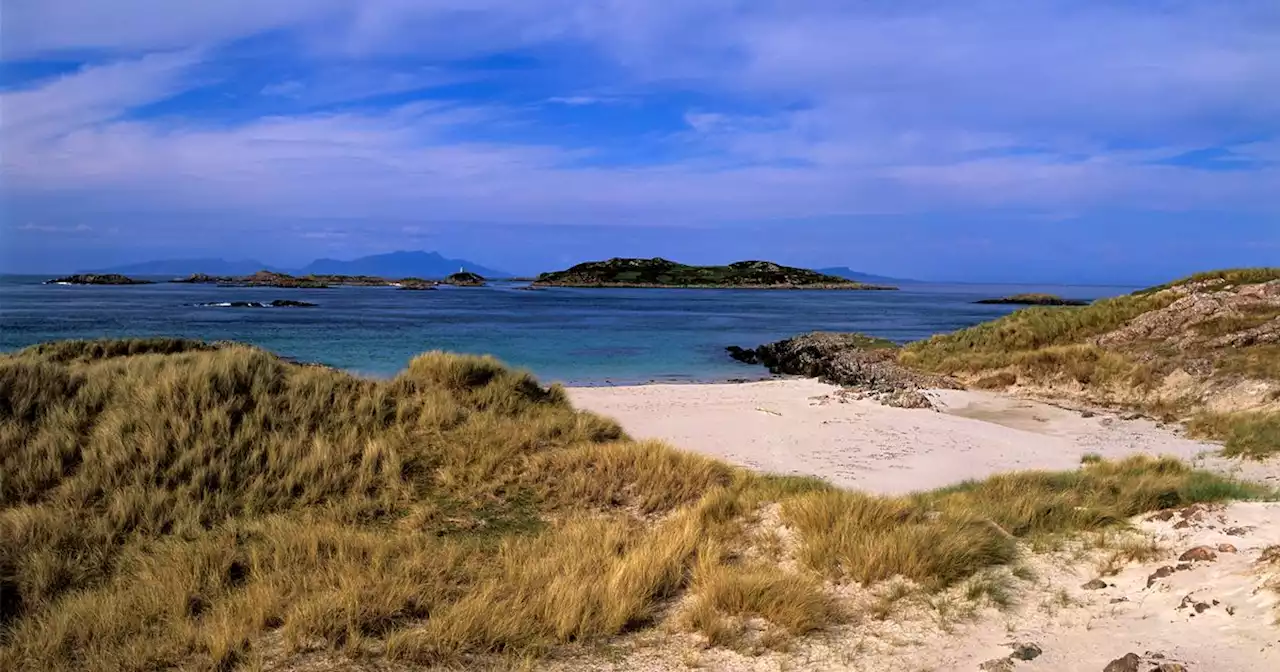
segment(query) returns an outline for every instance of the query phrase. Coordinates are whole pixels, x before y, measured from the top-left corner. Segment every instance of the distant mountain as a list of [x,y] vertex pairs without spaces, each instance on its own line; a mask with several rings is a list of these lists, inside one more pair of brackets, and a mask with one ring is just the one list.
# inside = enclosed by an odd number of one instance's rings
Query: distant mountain
[[92,273],[102,273],[132,275],[168,275],[176,277],[200,273],[219,276],[231,276],[248,275],[264,269],[277,270],[257,260],[236,260],[230,261],[218,258],[156,260],[96,270]]
[[435,252],[411,251],[400,251],[391,253],[368,256],[346,261],[330,259],[319,259],[300,269],[299,274],[358,275],[367,275],[392,278],[414,277],[427,278],[444,278],[461,270],[489,278],[502,278],[511,277],[510,273],[484,267],[466,260],[446,258]]
[[830,275],[861,282],[876,283],[909,283],[918,281],[907,279],[897,278],[859,272],[846,267],[828,267],[830,268],[814,269],[819,273]]
[[363,257],[352,260],[318,259],[299,269],[290,269],[266,264],[256,260],[228,260],[213,258],[158,260],[86,271],[99,274],[186,276],[197,274],[213,276],[247,276],[263,270],[296,275],[365,275],[392,278],[416,277],[440,279],[463,270],[489,278],[506,278],[512,275],[465,260],[446,258],[435,252],[401,251]]

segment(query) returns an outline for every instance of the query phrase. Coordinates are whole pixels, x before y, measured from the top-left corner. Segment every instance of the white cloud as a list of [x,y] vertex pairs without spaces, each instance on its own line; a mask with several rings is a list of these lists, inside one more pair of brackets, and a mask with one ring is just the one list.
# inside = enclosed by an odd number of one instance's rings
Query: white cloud
[[[1013,206],[1072,212],[1098,207],[1277,211],[1280,168],[1214,173],[1150,164],[1151,160],[1210,145],[1280,133],[1280,14],[1267,2],[1181,4],[1159,11],[1134,3],[990,2],[928,5],[811,0],[788,3],[668,0],[411,2],[407,0],[174,3],[149,0],[49,0],[6,6],[4,55],[13,59],[68,49],[108,48],[128,55],[119,60],[2,95],[7,196],[60,193],[83,196],[86,208],[212,211],[286,217],[412,217],[423,220],[674,223]],[[535,112],[452,102],[417,103],[384,110],[268,117],[227,125],[200,118],[128,119],[128,111],[188,89],[204,51],[147,52],[223,43],[274,29],[285,30],[306,47],[316,77],[276,81],[259,92],[316,105],[428,88],[469,76],[439,62],[550,44],[574,56],[541,63],[569,91],[602,91],[585,71],[604,70],[628,102],[656,92],[696,93],[699,103],[683,117],[688,130],[635,136],[637,148],[672,157],[652,166],[586,164],[573,139],[479,141]],[[581,94],[539,99],[548,104],[579,106],[616,102],[613,96]],[[1274,136],[1235,148],[1242,155],[1275,161]],[[430,66],[388,74],[371,65],[386,55]]]

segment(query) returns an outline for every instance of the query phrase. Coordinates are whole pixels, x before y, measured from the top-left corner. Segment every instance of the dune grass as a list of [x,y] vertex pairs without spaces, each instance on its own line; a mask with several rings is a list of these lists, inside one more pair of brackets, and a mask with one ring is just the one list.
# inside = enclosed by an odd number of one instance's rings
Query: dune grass
[[1172,303],[1174,297],[1166,295],[1129,295],[1096,301],[1088,306],[1072,307],[1033,307],[1020,310],[998,319],[948,334],[939,335],[905,346],[900,358],[903,364],[939,373],[975,373],[1015,365],[1029,353],[1050,348],[1081,347],[1089,338],[1110,332],[1145,312],[1162,308]]
[[[747,618],[768,623],[764,647],[826,626],[847,616],[824,589],[823,580],[873,582],[900,575],[939,590],[1014,558],[1018,537],[1095,529],[1145,509],[1259,493],[1161,460],[1092,465],[1081,473],[1012,475],[907,498],[883,498],[839,491],[813,479],[761,476],[653,443],[631,441],[614,422],[570,408],[563,392],[488,358],[427,353],[390,380],[367,380],[326,368],[294,364],[245,345],[152,340],[52,343],[0,358],[0,670],[236,669],[316,650],[433,665],[468,665],[490,657],[533,657],[563,644],[597,640],[651,625],[687,596],[689,607],[679,621],[721,645],[744,638]],[[775,501],[796,534],[798,568],[742,557],[760,508]]]
[[1188,429],[1195,435],[1224,441],[1223,454],[1232,457],[1242,457],[1254,459],[1263,459],[1280,454],[1280,414],[1260,412],[1222,413],[1210,413],[1206,412],[1196,415],[1189,424]]
[[1207,282],[1224,286],[1262,283],[1280,279],[1280,267],[1253,267],[1216,270],[1198,273],[1163,284],[1140,290],[1134,294],[1150,294],[1174,287],[1195,283]]

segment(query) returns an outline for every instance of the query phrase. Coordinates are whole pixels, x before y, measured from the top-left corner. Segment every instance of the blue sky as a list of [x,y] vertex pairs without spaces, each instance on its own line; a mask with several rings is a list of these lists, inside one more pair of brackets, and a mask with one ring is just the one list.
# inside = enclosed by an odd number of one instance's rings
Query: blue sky
[[757,258],[933,279],[1146,282],[1212,266],[1280,264],[1280,5],[1272,0],[1174,0],[965,2],[789,0],[229,0],[189,3],[154,0],[5,0],[0,25],[0,270],[44,272],[171,257],[249,257],[283,265],[403,249],[429,249],[519,273],[598,257],[660,255],[698,263]]

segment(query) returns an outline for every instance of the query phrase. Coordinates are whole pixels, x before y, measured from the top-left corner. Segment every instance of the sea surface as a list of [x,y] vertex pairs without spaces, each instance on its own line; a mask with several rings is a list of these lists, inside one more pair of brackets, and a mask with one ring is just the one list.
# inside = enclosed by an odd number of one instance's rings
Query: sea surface
[[[441,288],[436,291],[403,291],[383,287],[314,289],[238,288],[167,283],[139,286],[65,286],[41,284],[45,277],[0,276],[0,352],[60,339],[139,336],[168,336],[249,342],[285,356],[376,376],[394,376],[416,353],[437,350],[494,355],[510,364],[530,369],[544,380],[583,385],[658,382],[703,382],[767,377],[765,369],[735,362],[724,353],[727,345],[750,347],[813,330],[857,331],[903,343],[959,329],[1011,312],[1014,307],[973,304],[974,300],[1030,291],[1045,291],[1071,298],[1093,299],[1133,292],[1133,287],[1015,285],[904,284],[900,291],[812,291],[552,288],[534,291],[518,290],[522,283],[498,283],[484,288]],[[319,304],[313,308],[234,308],[197,305],[238,301],[270,302],[275,299],[293,299]]]

